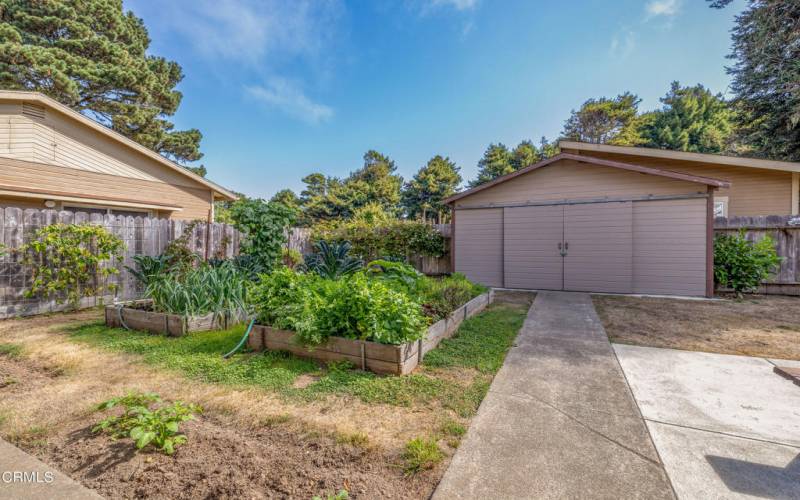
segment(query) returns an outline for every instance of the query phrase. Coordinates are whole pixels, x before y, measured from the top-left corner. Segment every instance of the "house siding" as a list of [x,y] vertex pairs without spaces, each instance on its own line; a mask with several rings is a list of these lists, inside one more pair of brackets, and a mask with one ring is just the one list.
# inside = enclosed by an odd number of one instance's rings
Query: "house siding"
[[[168,218],[189,220],[196,219],[207,219],[211,205],[211,190],[206,188],[195,188],[152,181],[99,173],[0,157],[0,189],[11,187],[21,190],[28,189],[89,198],[108,198],[160,205],[168,205],[181,207],[182,211],[158,213]],[[29,208],[42,208],[38,201],[30,200],[29,202],[37,205]],[[113,201],[103,202],[103,206],[115,206]]]
[[577,151],[565,150],[577,154],[585,154],[593,157],[697,175],[731,181],[731,187],[717,190],[716,197],[729,197],[728,206],[728,216],[788,215],[792,213],[792,172],[747,167],[729,166],[631,155],[596,151],[582,153]]

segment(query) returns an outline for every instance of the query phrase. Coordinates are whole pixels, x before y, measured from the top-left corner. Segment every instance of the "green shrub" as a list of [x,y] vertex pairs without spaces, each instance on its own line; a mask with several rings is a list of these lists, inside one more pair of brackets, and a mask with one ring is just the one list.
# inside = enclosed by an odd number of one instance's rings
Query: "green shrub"
[[375,260],[366,265],[367,274],[371,277],[384,281],[394,288],[416,295],[420,282],[425,279],[424,275],[408,264],[383,260]]
[[424,438],[415,438],[407,443],[402,457],[404,462],[404,470],[408,475],[413,474],[423,470],[431,469],[445,457],[434,439]]
[[440,257],[446,252],[445,241],[441,234],[432,226],[422,222],[387,218],[355,218],[351,220],[323,222],[313,227],[312,236],[313,241],[348,241],[352,246],[352,252],[365,261],[389,258],[405,260],[414,255],[419,255]]
[[194,414],[202,412],[202,408],[196,405],[184,403],[177,401],[171,405],[154,408],[152,405],[161,403],[160,397],[152,393],[130,393],[124,396],[111,399],[99,405],[98,410],[108,410],[121,405],[125,409],[120,416],[110,416],[102,420],[91,430],[96,433],[103,432],[109,433],[113,438],[129,438],[134,440],[137,449],[142,449],[150,444],[167,455],[172,455],[176,447],[188,441],[185,435],[179,433],[180,424],[194,418]]
[[251,298],[257,313],[259,322],[278,328],[293,330],[301,342],[312,345],[323,343],[331,336],[372,341],[389,344],[400,344],[421,338],[427,324],[420,305],[406,294],[392,289],[381,281],[368,278],[363,271],[336,280],[326,279],[311,273],[300,273],[287,269],[278,269],[270,275],[263,275],[260,283],[253,288]]
[[116,267],[108,265],[109,261],[122,259],[122,252],[125,246],[121,239],[100,226],[89,224],[63,224],[59,223],[39,228],[35,231],[33,240],[18,250],[24,255],[23,263],[33,267],[32,282],[24,294],[29,297],[37,296],[54,297],[58,303],[64,302],[63,297],[73,306],[77,306],[81,298],[102,295],[107,291],[112,292],[116,291],[118,285],[107,282],[108,277],[120,273]]
[[714,272],[715,280],[720,286],[732,288],[737,295],[754,290],[777,269],[781,261],[777,254],[774,241],[771,237],[767,236],[754,243],[746,239],[744,229],[736,234],[725,234],[717,235],[714,241]]
[[181,315],[196,316],[211,313],[225,314],[229,317],[242,317],[247,310],[247,291],[249,282],[246,276],[229,263],[225,263],[216,267],[207,265],[188,271],[185,275],[174,277],[170,276],[151,281],[145,290],[144,297],[152,299],[155,311]]

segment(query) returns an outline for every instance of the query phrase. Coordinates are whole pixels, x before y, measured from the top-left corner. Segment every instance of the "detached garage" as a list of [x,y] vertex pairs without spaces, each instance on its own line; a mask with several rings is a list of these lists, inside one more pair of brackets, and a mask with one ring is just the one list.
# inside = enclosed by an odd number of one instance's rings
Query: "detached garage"
[[730,187],[730,183],[722,180],[569,153],[564,153],[454,196],[446,200],[453,208],[452,254],[454,269],[487,286],[506,288],[709,296],[713,293],[713,193],[715,189]]

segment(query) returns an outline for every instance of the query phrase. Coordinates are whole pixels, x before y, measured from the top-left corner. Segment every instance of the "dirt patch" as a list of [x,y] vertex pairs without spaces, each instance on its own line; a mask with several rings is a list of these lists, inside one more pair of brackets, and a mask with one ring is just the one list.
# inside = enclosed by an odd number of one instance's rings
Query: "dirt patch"
[[602,296],[594,296],[593,300],[598,313],[612,342],[654,347],[658,347],[717,353],[800,360],[800,297],[766,296],[750,296],[740,300],[727,299],[718,301],[693,301],[673,299]]
[[113,441],[104,436],[92,434],[88,427],[78,428],[63,437],[51,438],[46,447],[34,451],[37,455],[104,496],[112,498],[309,498],[316,494],[333,493],[345,488],[353,498],[426,498],[439,478],[434,470],[407,478],[391,463],[399,459],[354,446],[338,444],[330,438],[323,436],[304,437],[281,427],[245,432],[227,427],[207,418],[202,418],[184,425],[189,441],[171,457],[154,452],[135,452],[129,440]]

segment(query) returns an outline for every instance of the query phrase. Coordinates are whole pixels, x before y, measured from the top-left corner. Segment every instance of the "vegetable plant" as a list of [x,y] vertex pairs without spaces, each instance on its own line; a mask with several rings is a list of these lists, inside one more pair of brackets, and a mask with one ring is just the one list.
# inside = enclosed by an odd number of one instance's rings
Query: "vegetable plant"
[[325,278],[336,279],[353,273],[363,267],[363,263],[360,259],[353,257],[349,254],[351,247],[350,243],[346,242],[338,242],[330,243],[326,241],[320,241],[315,244],[316,252],[308,255],[304,258],[304,269],[317,274]]
[[146,287],[156,280],[164,278],[169,272],[169,257],[165,255],[155,256],[137,255],[133,257],[134,267],[124,266],[140,284]]
[[732,288],[737,295],[754,290],[777,269],[781,261],[775,249],[775,242],[771,237],[766,236],[755,243],[746,239],[744,229],[735,234],[721,234],[716,236],[714,242],[714,274],[716,282],[722,286]]
[[230,215],[236,228],[245,235],[241,245],[241,252],[256,259],[262,267],[268,271],[272,270],[279,262],[281,257],[281,250],[286,240],[286,228],[295,221],[296,211],[278,202],[266,202],[260,199],[247,199],[243,198],[233,203],[230,209]]
[[124,396],[111,399],[99,405],[98,409],[104,411],[120,406],[124,409],[122,415],[114,415],[107,417],[92,428],[94,433],[105,432],[111,435],[113,439],[128,438],[133,439],[137,449],[142,449],[150,445],[168,455],[173,454],[177,446],[184,444],[187,440],[186,436],[179,432],[180,424],[194,418],[195,414],[202,412],[202,408],[197,405],[177,401],[170,405],[153,407],[161,402],[161,398],[157,394],[149,393],[130,393]]
[[247,291],[249,282],[246,276],[230,263],[225,263],[217,266],[203,265],[178,277],[167,277],[152,281],[145,290],[144,296],[153,300],[154,311],[182,315],[195,316],[211,313],[224,314],[230,317],[240,317],[247,311]]
[[64,298],[76,308],[82,297],[90,297],[116,291],[118,285],[108,282],[108,278],[119,273],[117,268],[107,264],[114,259],[121,260],[124,244],[121,239],[100,226],[89,224],[67,224],[59,223],[38,228],[31,242],[20,247],[19,252],[24,255],[23,263],[33,267],[32,281],[25,293],[28,297],[39,296],[54,297],[57,302],[64,303]]

